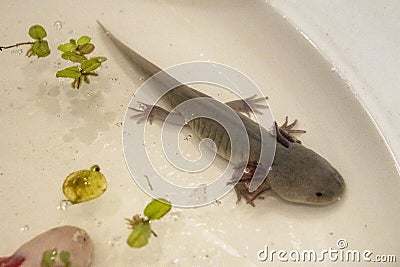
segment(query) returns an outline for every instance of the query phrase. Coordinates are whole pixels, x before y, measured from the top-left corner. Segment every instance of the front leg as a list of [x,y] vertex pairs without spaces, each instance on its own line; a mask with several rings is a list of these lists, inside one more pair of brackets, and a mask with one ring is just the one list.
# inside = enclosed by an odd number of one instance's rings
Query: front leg
[[[228,184],[236,184],[234,188],[237,195],[237,202],[240,202],[242,195],[246,199],[247,203],[255,207],[253,201],[258,197],[264,192],[270,189],[270,186],[265,182],[260,185],[255,191],[249,193],[250,182],[254,179],[265,180],[267,175],[267,170],[260,164],[253,162],[249,162],[247,163],[243,163],[238,165],[235,169],[235,171],[231,180]],[[256,171],[257,168],[259,168],[257,172]]]
[[301,144],[300,140],[293,135],[296,134],[306,133],[306,131],[304,130],[293,129],[297,122],[296,118],[292,123],[288,124],[288,116],[285,117],[285,122],[280,126],[278,126],[275,121],[275,123],[277,138],[278,142],[287,147],[289,146],[289,143],[297,143]]
[[254,207],[255,207],[255,205],[253,201],[257,198],[263,193],[271,189],[269,185],[266,183],[261,184],[256,190],[250,193],[248,190],[249,188],[249,183],[247,182],[242,182],[242,181],[235,185],[235,190],[237,197],[237,203],[240,201],[242,196],[244,197],[247,203]]

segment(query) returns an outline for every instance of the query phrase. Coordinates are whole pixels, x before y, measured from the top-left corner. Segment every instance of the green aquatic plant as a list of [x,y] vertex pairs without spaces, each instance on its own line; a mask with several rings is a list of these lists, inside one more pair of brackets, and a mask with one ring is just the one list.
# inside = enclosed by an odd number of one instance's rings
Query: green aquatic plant
[[82,170],[74,172],[68,175],[65,179],[62,188],[64,194],[69,201],[73,204],[84,202],[97,198],[105,192],[107,188],[107,182],[104,175],[100,172],[100,168],[98,165],[94,165],[88,170]]
[[105,57],[92,57],[88,60],[87,55],[93,52],[95,48],[94,44],[91,43],[91,38],[87,36],[81,36],[78,40],[72,39],[67,43],[62,44],[57,47],[59,51],[63,52],[61,56],[64,60],[68,60],[74,63],[78,63],[79,65],[72,66],[61,70],[56,73],[56,77],[72,78],[74,82],[70,83],[73,88],[79,89],[82,81],[89,84],[90,83],[89,76],[98,76],[98,74],[94,71],[100,67],[102,62],[106,61],[108,59]]
[[[64,263],[63,267],[72,267],[74,266],[70,260],[70,253],[66,251],[61,251],[59,255],[57,249],[51,249],[43,252],[42,256],[41,265],[40,267],[51,267],[55,266],[56,260],[58,255],[63,265]],[[56,266],[60,266],[61,267],[62,266],[58,265]]]
[[33,41],[21,42],[13,45],[5,46],[0,46],[0,51],[16,47],[23,45],[31,45],[31,48],[27,51],[26,55],[29,57],[33,56],[42,57],[47,57],[50,53],[48,42],[44,39],[47,35],[47,34],[44,28],[40,25],[35,25],[30,27],[28,32],[29,36],[33,38],[35,40]]
[[132,230],[130,235],[127,240],[127,244],[132,247],[137,248],[143,247],[148,244],[148,240],[152,233],[156,238],[157,235],[151,228],[150,222],[153,220],[157,220],[161,218],[168,213],[171,209],[171,203],[164,199],[154,199],[146,206],[143,213],[145,217],[143,217],[138,214],[134,215],[131,219],[126,219],[129,226]]
[[[87,55],[94,51],[95,47],[89,36],[83,36],[76,40],[72,39],[67,43],[59,45],[57,49],[63,52],[61,56],[64,60],[68,60],[78,65],[71,66],[56,72],[56,77],[70,78],[74,79],[71,84],[72,88],[79,89],[82,81],[88,84],[90,83],[89,76],[97,76],[99,75],[95,72],[107,58],[101,56],[88,58]],[[30,27],[28,33],[34,40],[34,41],[21,42],[13,45],[5,46],[0,46],[0,51],[24,45],[31,45],[31,48],[26,52],[27,57],[36,56],[39,58],[48,56],[50,53],[48,42],[44,38],[48,36],[45,30],[41,25],[35,25]]]

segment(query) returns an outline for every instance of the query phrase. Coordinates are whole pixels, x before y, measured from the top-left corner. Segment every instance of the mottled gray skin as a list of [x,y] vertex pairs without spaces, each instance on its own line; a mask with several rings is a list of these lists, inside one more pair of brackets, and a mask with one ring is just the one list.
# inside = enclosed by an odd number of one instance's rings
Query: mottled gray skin
[[273,191],[275,191],[281,198],[294,202],[321,205],[329,204],[334,202],[340,198],[344,192],[345,186],[344,180],[337,170],[325,159],[315,152],[307,148],[300,144],[295,143],[291,143],[288,148],[278,144],[272,169],[269,173],[267,181]]
[[[276,153],[272,167],[262,185],[253,193],[248,192],[248,184],[245,182],[239,182],[235,188],[239,197],[243,195],[249,204],[261,193],[270,189],[274,191],[281,197],[287,201],[306,204],[323,205],[330,204],[338,200],[343,194],[345,187],[344,180],[337,170],[326,160],[315,152],[297,143],[289,142],[282,144],[278,142],[276,146]],[[202,118],[191,121],[189,124],[193,131],[200,139],[205,138],[211,138],[215,143],[217,147],[217,153],[224,158],[230,160],[230,142],[225,130],[222,126],[209,119]],[[144,78],[148,78],[160,71],[161,69],[138,54],[117,39],[106,29],[99,23],[106,35],[127,58],[132,65]],[[257,162],[259,158],[261,145],[259,127],[257,123],[245,116],[238,113],[240,118],[246,127],[247,133],[249,137],[250,149],[249,162],[254,162],[263,165],[263,162]],[[183,85],[173,90],[169,91],[161,100],[165,102],[172,108],[189,99],[200,97],[211,97],[187,86]],[[260,130],[265,131],[262,126]],[[153,117],[157,118],[156,113]]]

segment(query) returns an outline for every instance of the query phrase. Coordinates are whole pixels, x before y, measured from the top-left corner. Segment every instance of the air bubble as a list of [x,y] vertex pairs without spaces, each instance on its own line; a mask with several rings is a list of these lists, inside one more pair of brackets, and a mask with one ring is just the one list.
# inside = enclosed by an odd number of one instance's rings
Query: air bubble
[[58,208],[56,209],[64,211],[71,205],[73,204],[68,200],[61,200],[59,204],[60,205],[56,207]]
[[21,231],[25,231],[29,230],[29,225],[25,225],[21,227],[20,230]]
[[63,27],[64,23],[61,21],[55,21],[53,27],[54,25],[54,30],[59,30]]
[[23,51],[22,49],[15,49],[17,50],[12,50],[11,53],[13,54],[20,55],[24,52]]
[[109,246],[112,247],[118,247],[120,244],[121,236],[116,236],[118,237],[115,237],[108,241]]

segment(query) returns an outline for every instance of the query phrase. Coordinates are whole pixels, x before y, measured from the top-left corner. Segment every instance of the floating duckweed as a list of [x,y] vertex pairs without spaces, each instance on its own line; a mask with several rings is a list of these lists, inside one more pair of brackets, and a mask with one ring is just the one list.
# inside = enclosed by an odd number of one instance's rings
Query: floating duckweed
[[107,188],[107,182],[104,176],[100,171],[100,167],[98,165],[94,165],[88,170],[82,170],[71,173],[65,180],[63,184],[63,192],[69,201],[74,204],[83,202],[91,200],[96,198],[103,194]]
[[150,237],[152,232],[151,227],[149,221],[141,220],[134,225],[134,228],[127,240],[127,244],[132,247],[137,248],[143,247],[144,246],[148,244],[148,240]]
[[132,217],[132,219],[126,219],[129,226],[132,230],[130,235],[127,240],[127,244],[131,247],[138,248],[142,247],[148,244],[148,240],[152,234],[157,237],[157,234],[151,229],[150,220],[157,220],[161,218],[170,211],[171,207],[171,203],[164,199],[154,199],[145,207],[144,212],[145,218],[137,214]]
[[171,203],[168,201],[164,199],[154,199],[146,206],[144,210],[144,214],[147,218],[151,220],[155,220],[159,219],[169,212],[171,209]]
[[70,260],[70,253],[66,251],[62,251],[58,254],[58,252],[56,248],[48,250],[47,250],[43,252],[42,257],[41,263],[40,267],[46,267],[61,266],[61,265],[55,265],[57,260],[57,256],[59,256],[59,257],[61,261],[64,265],[62,265],[64,267],[69,267],[74,266]]

